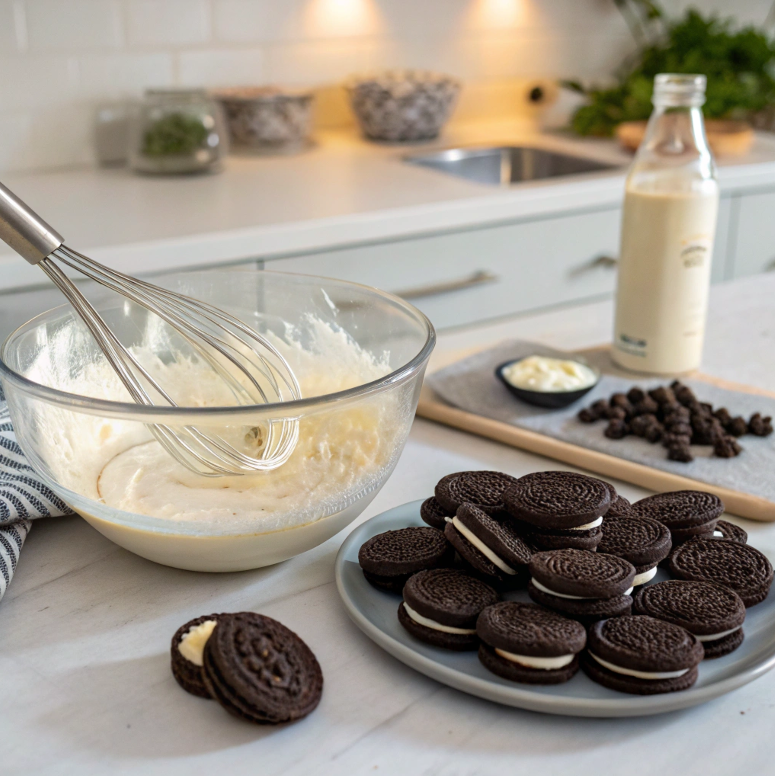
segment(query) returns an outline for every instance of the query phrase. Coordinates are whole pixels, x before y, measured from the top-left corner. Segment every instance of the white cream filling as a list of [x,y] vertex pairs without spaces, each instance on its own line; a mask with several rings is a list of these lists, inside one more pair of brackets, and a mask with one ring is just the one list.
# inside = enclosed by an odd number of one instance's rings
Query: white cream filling
[[714,529],[713,536],[715,538],[723,538],[723,534],[721,531],[715,530]]
[[695,635],[698,641],[703,642],[713,641],[719,639],[723,638],[741,629],[742,625],[740,625],[732,629],[724,631],[719,633],[706,635]]
[[593,385],[598,379],[597,374],[588,366],[577,361],[560,359],[534,355],[519,360],[503,368],[502,375],[510,384],[518,388],[543,392],[556,392],[576,390]]
[[690,670],[689,668],[676,671],[662,672],[647,672],[630,669],[618,666],[602,659],[590,651],[589,655],[603,666],[613,672],[624,675],[647,680],[657,680],[677,678],[684,675]]
[[476,633],[476,629],[470,629],[460,628],[444,625],[421,615],[415,611],[405,602],[403,602],[404,608],[411,619],[419,624],[432,629],[442,632],[459,635],[471,635]]
[[178,650],[182,656],[192,663],[198,666],[203,666],[203,654],[204,648],[217,623],[217,620],[207,620],[199,625],[191,628],[182,638],[178,645]]
[[636,575],[633,580],[633,587],[638,586],[644,584],[654,578],[657,572],[657,566],[654,567]]
[[589,523],[577,526],[572,527],[568,530],[586,530],[594,528],[600,526],[603,522],[603,517],[601,516]]
[[[534,578],[531,578],[531,581],[534,586],[540,590],[546,593],[557,597],[574,600],[602,600],[597,597],[585,596],[576,596],[557,592],[546,587]],[[633,586],[623,593],[623,595],[628,595],[633,591]]]
[[459,531],[461,535],[485,556],[490,561],[505,573],[514,576],[517,572],[509,566],[494,552],[461,522],[457,517],[453,517],[451,521],[453,526]]
[[575,655],[571,654],[553,657],[543,657],[527,656],[516,654],[495,648],[496,653],[507,660],[531,668],[546,670],[558,669],[569,665],[573,660]]

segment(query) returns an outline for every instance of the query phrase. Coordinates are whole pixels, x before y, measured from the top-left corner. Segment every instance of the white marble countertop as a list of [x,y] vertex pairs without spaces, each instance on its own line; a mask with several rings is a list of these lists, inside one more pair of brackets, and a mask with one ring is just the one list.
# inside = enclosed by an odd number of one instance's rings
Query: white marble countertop
[[[303,253],[338,246],[441,231],[574,210],[618,206],[623,193],[624,169],[632,158],[610,140],[579,139],[559,134],[537,134],[512,121],[452,125],[438,142],[407,147],[369,144],[351,132],[321,132],[316,146],[301,155],[279,157],[231,156],[220,175],[169,177],[138,176],[125,169],[81,169],[5,176],[2,181],[67,238],[69,245],[117,269],[134,274],[263,257]],[[500,188],[481,184],[401,162],[402,156],[444,146],[525,143],[581,155],[618,165],[620,169],[559,180],[547,180]],[[775,135],[759,134],[751,151],[745,156],[719,160],[719,177],[723,192],[775,187]],[[0,244],[0,291],[44,283],[41,273]]]
[[[473,698],[427,679],[382,652],[349,621],[335,589],[332,564],[344,533],[302,556],[269,569],[222,575],[195,574],[155,565],[114,546],[77,517],[41,521],[32,529],[14,581],[0,607],[0,684],[3,709],[0,731],[0,773],[10,774],[228,774],[295,775],[383,773],[402,776],[525,773],[597,776],[602,773],[729,775],[772,773],[775,720],[775,672],[705,706],[656,717],[620,720],[572,719],[520,711]],[[169,639],[180,624],[202,613],[247,609],[268,613],[301,634],[320,658],[326,681],[322,704],[308,719],[278,729],[258,727],[233,719],[216,705],[187,695],[177,687],[169,670]],[[775,374],[775,277],[755,277],[714,288],[705,372],[771,389]],[[418,419],[395,473],[360,520],[404,502],[428,496],[439,477],[460,469],[492,468],[518,475],[554,465],[550,461]],[[441,336],[436,364],[458,352],[515,335],[570,349],[604,342],[611,328],[611,304],[606,302],[521,318]],[[753,543],[775,558],[775,526],[745,522]],[[644,491],[616,482],[624,496],[639,498]]]

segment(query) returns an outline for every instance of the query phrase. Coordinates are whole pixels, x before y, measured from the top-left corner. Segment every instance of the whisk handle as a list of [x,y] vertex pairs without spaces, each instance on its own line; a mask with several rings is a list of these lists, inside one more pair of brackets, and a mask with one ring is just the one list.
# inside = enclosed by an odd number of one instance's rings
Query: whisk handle
[[48,256],[63,244],[64,238],[43,220],[12,192],[0,183],[0,238],[22,257],[31,264],[36,264]]

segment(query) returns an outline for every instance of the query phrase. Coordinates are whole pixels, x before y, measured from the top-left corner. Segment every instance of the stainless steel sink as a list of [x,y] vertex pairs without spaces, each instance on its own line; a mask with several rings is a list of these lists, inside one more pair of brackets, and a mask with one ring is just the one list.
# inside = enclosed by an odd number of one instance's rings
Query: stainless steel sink
[[495,147],[457,148],[426,154],[411,155],[403,158],[408,163],[433,169],[480,183],[504,186],[516,183],[614,169],[617,165],[603,163],[583,157],[558,153],[544,149],[525,146],[499,146]]

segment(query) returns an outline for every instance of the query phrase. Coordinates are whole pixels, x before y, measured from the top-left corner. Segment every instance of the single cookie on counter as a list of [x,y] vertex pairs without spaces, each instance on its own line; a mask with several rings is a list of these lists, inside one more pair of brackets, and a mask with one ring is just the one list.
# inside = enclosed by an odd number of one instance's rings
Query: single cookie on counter
[[768,595],[773,579],[773,567],[765,555],[749,545],[711,538],[693,539],[683,544],[671,553],[669,567],[671,575],[679,579],[692,581],[713,582],[731,589],[739,595],[747,608],[764,600]]
[[546,471],[529,474],[519,479],[504,495],[504,504],[517,530],[525,535],[528,541],[541,549],[555,549],[572,548],[594,551],[602,536],[601,524],[611,505],[611,486],[599,479],[571,472],[561,471]]
[[651,580],[656,575],[658,563],[668,557],[672,546],[670,531],[664,524],[651,518],[626,516],[620,517],[607,515],[603,525],[603,537],[596,551],[606,554],[615,555],[628,561],[635,567],[636,575],[632,583],[635,588]]
[[438,569],[420,572],[412,576],[406,584],[403,591],[404,599],[398,609],[398,620],[408,632],[420,640],[435,646],[456,651],[475,650],[478,646],[478,637],[476,631],[476,620],[482,610],[500,600],[497,592],[487,584],[461,571],[453,569]]
[[452,519],[446,526],[444,532],[448,540],[468,566],[485,581],[497,587],[502,585],[512,587],[526,583],[528,574],[527,566],[532,555],[532,549],[509,524],[499,522],[477,507],[470,504],[463,504]]
[[320,702],[323,688],[323,675],[315,655],[298,635],[272,618],[251,612],[219,615],[217,625],[204,648],[204,681],[210,695],[232,714],[252,722],[262,724],[277,724],[298,720],[313,711]]
[[503,512],[503,492],[517,481],[516,478],[504,473],[492,471],[466,471],[450,474],[440,480],[435,489],[435,497],[439,504],[452,515],[456,513],[458,508],[464,503],[472,504],[488,514],[497,516]]
[[747,544],[748,540],[748,534],[744,529],[730,522],[720,519],[717,523],[713,534],[713,538],[719,538],[737,542],[743,544]]
[[435,497],[430,497],[423,502],[420,509],[420,515],[422,520],[427,524],[432,527],[443,531],[446,524],[446,519],[454,516],[454,513],[444,509]]
[[358,554],[358,560],[367,581],[376,588],[400,594],[404,585],[411,575],[419,571],[450,565],[454,558],[454,551],[441,531],[428,527],[409,527],[381,533],[371,538],[362,545]]
[[639,500],[633,504],[628,516],[635,517],[648,517],[662,522],[670,530],[672,541],[674,547],[690,539],[699,537],[712,536],[720,516],[724,510],[724,504],[717,496],[703,491],[691,490],[684,490],[658,494]]
[[632,602],[631,594],[636,571],[632,564],[620,557],[581,550],[565,549],[533,554],[529,566],[531,578],[528,588],[529,595],[537,603],[588,625],[605,618],[622,616],[630,613]]
[[650,695],[685,690],[696,682],[698,674],[697,667],[704,657],[704,648],[697,638],[684,628],[649,616],[638,615],[619,617],[596,623],[588,633],[587,651],[580,660],[584,672],[594,681],[613,690],[638,695]]
[[172,639],[171,648],[171,668],[174,678],[183,689],[196,696],[209,699],[211,696],[205,684],[203,674],[203,653],[205,645],[217,623],[220,614],[211,614],[196,618],[186,623],[177,630]]
[[536,605],[509,601],[495,604],[485,609],[479,616],[476,627],[481,643],[479,649],[479,659],[488,670],[511,681],[532,684],[556,684],[568,681],[578,670],[579,664],[578,655],[586,645],[586,631],[583,625]]
[[683,627],[695,636],[703,645],[706,658],[716,658],[730,653],[739,647],[745,638],[742,627],[746,613],[744,602],[733,590],[714,583],[677,580],[669,580],[642,589],[635,595],[632,613],[646,615]]

